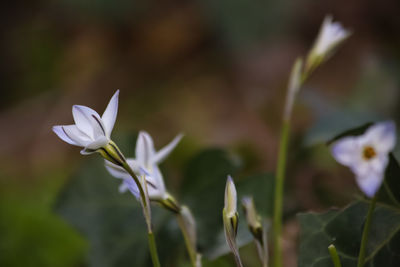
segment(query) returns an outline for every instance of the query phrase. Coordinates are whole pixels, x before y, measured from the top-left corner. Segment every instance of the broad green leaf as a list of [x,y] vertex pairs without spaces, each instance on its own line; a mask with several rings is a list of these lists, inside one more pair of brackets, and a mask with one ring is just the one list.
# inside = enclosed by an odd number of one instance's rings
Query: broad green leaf
[[182,190],[183,199],[191,208],[196,218],[198,226],[199,244],[200,249],[206,257],[213,259],[230,252],[224,237],[222,218],[222,211],[224,203],[224,193],[226,180],[228,174],[232,175],[235,181],[238,194],[239,225],[237,241],[240,247],[252,241],[252,237],[248,230],[244,215],[241,206],[241,198],[245,195],[253,195],[257,209],[264,215],[270,215],[272,211],[273,181],[272,175],[266,174],[252,176],[238,180],[236,174],[239,167],[235,160],[227,153],[222,150],[214,149],[210,149],[201,153],[191,161],[188,165],[184,183]]
[[[361,129],[371,123],[371,120],[377,119],[377,116],[369,113],[357,113],[349,111],[337,111],[321,117],[315,123],[307,132],[304,141],[305,145],[310,146],[327,142],[327,140],[333,141],[336,138],[331,138],[335,135],[337,139],[344,134],[349,135],[358,135],[353,133],[353,129]],[[362,127],[354,127],[358,125]],[[347,129],[352,129],[350,131]]]
[[126,194],[119,194],[118,189],[120,181],[110,176],[102,165],[103,161],[96,157],[86,161],[83,167],[71,179],[60,195],[56,207],[56,211],[64,218],[81,232],[90,241],[89,262],[89,266],[103,267],[110,266],[145,266],[148,261],[146,231],[143,215],[141,213],[140,207],[132,195]]
[[[300,244],[298,264],[299,267],[333,267],[328,250],[329,244],[334,244],[338,251],[343,267],[351,267],[356,266],[360,245],[361,236],[365,219],[368,209],[368,202],[362,201],[358,201],[339,211],[332,210],[321,214],[313,213],[303,213],[298,216],[300,223],[301,230],[300,237]],[[366,267],[380,266],[391,267],[400,266],[400,210],[384,205],[378,204],[373,215],[373,219],[367,247],[367,262]]]

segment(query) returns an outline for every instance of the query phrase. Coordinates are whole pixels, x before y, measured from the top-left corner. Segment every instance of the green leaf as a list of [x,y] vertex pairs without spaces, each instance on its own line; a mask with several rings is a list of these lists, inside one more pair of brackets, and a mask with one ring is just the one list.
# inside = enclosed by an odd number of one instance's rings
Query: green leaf
[[[371,124],[371,120],[379,119],[375,115],[367,113],[358,113],[346,110],[348,111],[337,111],[321,117],[316,122],[308,131],[306,134],[304,142],[307,146],[311,146],[317,144],[326,143],[328,139],[331,142],[343,136],[348,135],[356,135],[360,134],[357,129],[362,131],[363,127],[366,127]],[[333,139],[332,136],[336,136]],[[348,129],[353,129],[349,131]]]
[[[137,266],[152,266],[148,252],[146,229],[141,209],[138,203],[131,194],[120,194],[117,189],[121,181],[111,177],[104,168],[102,160],[97,157],[85,161],[81,169],[76,172],[59,196],[56,209],[59,214],[75,227],[88,239],[90,246],[88,261],[90,266],[102,267]],[[258,209],[265,215],[271,214],[273,182],[272,176],[263,174],[245,178],[238,179],[239,161],[232,155],[220,149],[208,149],[198,154],[188,162],[182,183],[177,198],[180,203],[189,206],[197,221],[199,250],[207,257],[214,259],[229,252],[223,233],[222,212],[226,179],[228,174],[233,175],[236,181],[239,199],[245,194],[253,194]],[[174,216],[157,205],[152,205],[153,224],[160,260],[164,266],[187,266],[188,259],[182,236]],[[238,245],[245,245],[252,240],[245,221],[245,217],[242,213],[240,203],[238,203],[240,218],[238,237]]]
[[[335,244],[343,266],[344,267],[356,266],[360,245],[361,236],[365,219],[368,209],[368,203],[364,201],[358,201],[340,211],[332,210],[321,214],[313,213],[305,213],[298,215],[301,229],[300,238],[300,244],[298,264],[299,267],[329,267],[333,266],[328,250],[329,244]],[[378,204],[373,215],[372,223],[367,248],[367,266],[371,267],[376,266],[394,267],[400,265],[400,210],[384,205]]]
[[146,231],[143,215],[141,213],[140,207],[132,195],[126,194],[119,194],[118,189],[120,181],[109,176],[105,169],[102,165],[103,161],[96,157],[95,159],[86,160],[85,165],[71,179],[60,195],[57,204],[55,208],[58,213],[75,227],[90,241],[89,262],[89,266],[103,267],[110,266],[142,266],[148,261]]
[[188,165],[185,177],[185,183],[182,188],[182,193],[184,201],[192,210],[197,221],[199,241],[198,241],[201,252],[210,259],[214,259],[229,252],[229,248],[226,243],[223,230],[222,215],[222,211],[224,203],[224,195],[226,179],[228,174],[232,175],[235,181],[238,194],[239,225],[237,238],[238,246],[240,247],[247,244],[252,241],[252,236],[248,230],[244,215],[241,208],[241,198],[246,195],[253,195],[257,209],[264,215],[268,216],[272,213],[273,181],[273,176],[269,174],[264,174],[248,177],[238,180],[237,173],[239,166],[231,155],[219,149],[210,149],[201,153],[192,160]]

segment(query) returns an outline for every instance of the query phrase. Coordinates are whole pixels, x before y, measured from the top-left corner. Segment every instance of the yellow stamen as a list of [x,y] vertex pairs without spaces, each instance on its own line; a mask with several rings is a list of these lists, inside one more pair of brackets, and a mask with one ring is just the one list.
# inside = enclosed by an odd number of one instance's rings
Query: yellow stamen
[[365,146],[363,150],[363,155],[364,159],[369,160],[370,160],[376,156],[376,152],[374,148],[370,146]]

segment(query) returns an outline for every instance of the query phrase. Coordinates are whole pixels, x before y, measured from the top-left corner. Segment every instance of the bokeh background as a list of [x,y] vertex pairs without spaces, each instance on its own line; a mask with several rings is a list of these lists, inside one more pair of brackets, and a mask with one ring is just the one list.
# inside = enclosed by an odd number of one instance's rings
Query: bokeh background
[[324,142],[344,130],[367,122],[389,118],[399,121],[400,49],[400,2],[395,0],[375,1],[341,1],[201,0],[173,1],[45,0],[31,1],[17,0],[2,4],[0,21],[1,41],[0,79],[1,83],[0,120],[0,266],[89,266],[87,254],[92,246],[83,235],[55,212],[56,200],[74,172],[87,163],[87,158],[80,155],[78,149],[63,142],[51,131],[51,125],[72,123],[71,105],[76,104],[88,105],[101,113],[116,89],[120,89],[120,108],[114,132],[116,136],[146,130],[154,137],[156,146],[160,148],[181,131],[186,137],[163,166],[169,188],[179,188],[188,160],[205,148],[222,147],[242,163],[239,177],[257,172],[273,172],[275,168],[280,125],[289,71],[296,57],[308,53],[325,14],[330,14],[354,33],[330,60],[318,69],[300,92],[294,111],[285,202],[286,217],[284,230],[286,266],[295,266],[299,228],[295,216],[297,212],[310,210],[321,211],[333,206],[345,206],[358,192],[350,172],[333,161]]

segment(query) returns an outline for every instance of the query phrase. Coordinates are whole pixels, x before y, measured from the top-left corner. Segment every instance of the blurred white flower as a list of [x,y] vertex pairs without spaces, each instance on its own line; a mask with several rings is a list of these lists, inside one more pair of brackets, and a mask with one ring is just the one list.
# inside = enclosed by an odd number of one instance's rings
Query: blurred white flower
[[242,198],[242,203],[245,213],[248,226],[251,232],[256,239],[262,243],[262,228],[260,216],[257,213],[254,202],[253,197],[248,197],[248,196]]
[[101,117],[98,113],[89,107],[78,105],[74,105],[72,108],[72,112],[75,124],[71,125],[63,125],[53,126],[53,131],[64,141],[72,145],[83,147],[85,148],[81,150],[81,154],[90,154],[103,147],[109,144],[112,130],[115,123],[118,109],[118,101],[119,91],[118,89],[111,99],[106,109]]
[[373,197],[380,187],[383,182],[385,170],[389,161],[389,153],[394,149],[396,141],[396,128],[394,123],[390,121],[375,124],[368,129],[362,136],[345,137],[335,142],[332,147],[332,153],[335,159],[340,163],[351,168],[356,177],[356,181],[361,190],[369,197]]
[[237,214],[237,194],[236,190],[235,185],[231,176],[228,176],[226,184],[225,193],[224,203],[224,207],[226,214],[226,215],[229,219]]
[[312,69],[319,65],[323,61],[328,58],[338,45],[350,36],[351,32],[342,27],[342,25],[338,22],[333,22],[331,16],[326,16],[321,27],[319,34],[315,42],[313,47],[310,52],[308,57],[306,66],[308,70]]
[[[163,200],[171,197],[166,190],[162,174],[158,166],[172,151],[180,141],[183,135],[179,135],[172,140],[169,144],[156,153],[152,138],[147,132],[141,131],[139,134],[136,145],[136,159],[128,158],[126,161],[133,171],[139,175],[145,175],[145,179],[147,183],[147,187],[150,200]],[[112,176],[122,179],[124,180],[120,187],[120,192],[124,192],[128,190],[137,198],[141,198],[136,184],[128,172],[123,168],[106,160],[105,164],[106,168]]]
[[224,206],[222,214],[223,220],[225,237],[228,245],[233,253],[237,266],[243,266],[240,257],[238,248],[236,243],[236,239],[238,226],[238,220],[239,218],[237,210],[237,194],[236,190],[235,185],[231,176],[228,176],[225,189]]

